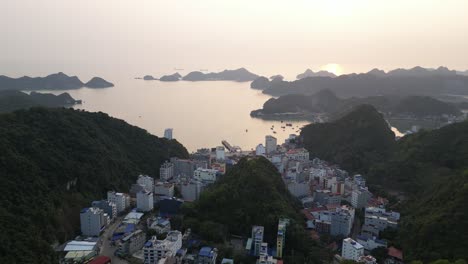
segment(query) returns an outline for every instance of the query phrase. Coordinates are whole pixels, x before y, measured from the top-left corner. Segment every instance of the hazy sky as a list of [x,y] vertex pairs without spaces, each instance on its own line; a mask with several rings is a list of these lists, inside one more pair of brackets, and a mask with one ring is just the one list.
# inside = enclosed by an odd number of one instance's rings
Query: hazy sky
[[322,65],[333,63],[342,65],[343,72],[366,71],[374,67],[386,69],[419,65],[430,67],[442,65],[457,69],[468,69],[468,0],[385,1],[373,0],[364,1],[338,0],[286,0],[282,1],[264,0],[167,0],[0,0],[0,73],[14,76],[27,75],[42,75],[58,71],[87,76],[94,74],[104,76],[116,73],[134,75],[170,73],[175,67],[193,70],[204,69],[215,71],[226,68],[246,67],[255,73],[266,74],[281,73],[292,76],[308,68],[318,70]]

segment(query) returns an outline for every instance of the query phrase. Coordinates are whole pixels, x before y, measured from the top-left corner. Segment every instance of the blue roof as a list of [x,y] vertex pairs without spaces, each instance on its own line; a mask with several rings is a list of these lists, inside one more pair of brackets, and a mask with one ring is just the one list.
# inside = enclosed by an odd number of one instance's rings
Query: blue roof
[[151,247],[152,246],[152,242],[151,241],[147,241],[144,246],[147,247]]
[[199,255],[202,256],[211,257],[213,256],[212,252],[212,248],[210,247],[202,247],[199,252]]
[[133,232],[135,229],[135,224],[127,224],[124,232],[127,233]]
[[365,241],[369,240],[368,239],[367,237],[362,235],[358,235],[357,238],[357,239]]
[[82,213],[86,213],[84,212],[88,211],[89,208],[87,207],[85,208],[84,208],[79,212]]

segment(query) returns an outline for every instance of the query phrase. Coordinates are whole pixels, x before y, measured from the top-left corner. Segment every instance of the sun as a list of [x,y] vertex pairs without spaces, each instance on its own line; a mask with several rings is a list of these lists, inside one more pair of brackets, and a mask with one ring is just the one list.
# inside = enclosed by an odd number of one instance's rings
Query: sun
[[330,72],[338,76],[339,74],[340,76],[343,72],[343,67],[342,69],[341,65],[335,63],[332,63],[324,65],[319,69]]

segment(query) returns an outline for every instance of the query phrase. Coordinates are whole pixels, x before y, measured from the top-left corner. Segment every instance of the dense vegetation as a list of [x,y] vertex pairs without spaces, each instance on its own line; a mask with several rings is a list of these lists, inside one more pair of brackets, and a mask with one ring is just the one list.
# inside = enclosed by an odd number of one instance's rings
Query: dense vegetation
[[145,131],[102,113],[91,113],[69,109],[55,109],[33,108],[0,115],[0,203],[0,238],[2,242],[0,246],[0,263],[56,263],[51,245],[73,237],[79,229],[79,209],[88,205],[91,200],[104,198],[108,189],[127,190],[130,183],[135,181],[139,173],[158,175],[159,167],[162,162],[172,156],[187,157],[188,153],[184,147],[174,140],[167,140],[151,135]]
[[306,147],[310,150],[311,154],[337,163],[352,171],[366,173],[369,184],[373,187],[379,187],[391,193],[402,195],[407,199],[396,208],[402,212],[402,218],[398,232],[391,239],[395,245],[404,249],[405,260],[423,260],[425,263],[439,259],[448,259],[452,261],[459,259],[468,259],[468,235],[466,228],[468,221],[468,122],[453,124],[436,130],[420,132],[406,136],[394,143],[390,143],[389,129],[384,127],[384,121],[372,107],[364,106],[333,123],[312,125],[305,128],[301,134]]
[[462,113],[455,104],[445,102],[426,96],[373,96],[358,98],[354,97],[345,99],[340,99],[332,91],[325,89],[311,95],[292,94],[270,99],[264,103],[263,108],[259,110],[252,111],[251,115],[255,116],[282,113],[326,113],[333,117],[337,116],[341,116],[347,113],[357,106],[364,104],[369,104],[373,106],[388,117],[405,116],[410,116],[420,118],[428,116],[459,115]]
[[50,94],[33,92],[29,95],[25,93],[18,91],[0,91],[0,112],[9,112],[21,109],[24,109],[36,106],[53,107],[70,106],[80,101],[74,99],[67,93],[63,93],[59,95]]
[[[276,168],[264,157],[249,159],[243,159],[226,173],[224,177],[204,192],[196,203],[186,208],[185,224],[206,239],[218,243],[226,240],[230,234],[250,237],[252,226],[260,225],[265,227],[265,240],[273,247],[276,243],[277,226],[279,218],[284,217],[291,219],[291,223],[287,230],[286,240],[287,246],[285,259],[292,263],[312,263],[327,257],[325,250],[318,247],[304,230],[304,221],[299,212],[299,206],[297,202],[288,192]],[[295,258],[293,261],[291,254],[293,250]]]
[[399,234],[397,239],[406,250],[406,256],[410,259],[432,260],[443,258],[454,260],[461,258],[468,259],[468,234],[465,228],[468,224],[468,122],[462,122],[431,131],[424,131],[402,138],[398,143],[395,151],[388,161],[375,165],[369,175],[369,179],[372,183],[403,192],[410,198],[402,207],[404,216]]
[[301,132],[301,136],[304,146],[310,153],[311,157],[318,157],[339,164],[344,168],[353,172],[359,171],[364,172],[368,170],[374,163],[384,160],[391,152],[395,144],[394,135],[380,113],[373,107],[369,105],[362,105],[357,107],[347,115],[331,123],[325,123],[311,124],[304,127]]

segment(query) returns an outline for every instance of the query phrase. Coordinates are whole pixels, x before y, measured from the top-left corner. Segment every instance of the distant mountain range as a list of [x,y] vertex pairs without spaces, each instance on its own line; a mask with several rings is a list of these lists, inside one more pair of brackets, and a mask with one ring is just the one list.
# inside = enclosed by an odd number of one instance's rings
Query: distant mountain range
[[276,96],[290,94],[301,94],[310,95],[324,89],[328,89],[332,91],[339,97],[348,97],[359,96],[357,97],[384,95],[413,95],[440,96],[449,94],[468,95],[468,76],[463,75],[455,71],[442,67],[435,69],[427,69],[420,67],[416,67],[407,70],[403,69],[393,70],[387,73],[378,69],[373,69],[367,73],[342,75],[335,77],[309,77],[290,82],[283,81],[272,84],[262,92]]
[[308,69],[303,73],[299,74],[295,77],[298,79],[301,79],[309,77],[332,77],[330,78],[336,77],[336,75],[330,72],[326,71],[322,71],[314,72],[310,69]]
[[[165,82],[172,82],[181,80],[190,81],[231,81],[242,82],[253,81],[259,77],[259,76],[250,72],[244,68],[241,68],[233,70],[226,70],[219,72],[204,73],[201,71],[193,71],[182,77],[179,73],[175,73],[170,75],[165,75],[159,78],[160,81]],[[145,80],[158,80],[151,75],[147,75],[142,78]],[[271,77],[280,77],[280,75]]]
[[49,75],[45,77],[30,77],[26,76],[18,78],[12,78],[5,76],[0,76],[0,90],[61,90],[76,89],[84,87],[93,88],[105,88],[114,86],[115,85],[101,78],[97,77],[92,78],[89,82],[83,83],[78,77],[74,76],[69,76],[61,72]]
[[55,107],[70,106],[81,103],[81,100],[76,100],[67,93],[63,93],[59,95],[57,95],[46,93],[42,93],[32,92],[29,94],[20,91],[9,90],[5,91],[0,91],[0,112],[7,112],[14,111],[20,109],[25,109],[33,107],[41,106],[46,107]]

